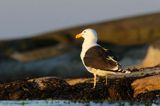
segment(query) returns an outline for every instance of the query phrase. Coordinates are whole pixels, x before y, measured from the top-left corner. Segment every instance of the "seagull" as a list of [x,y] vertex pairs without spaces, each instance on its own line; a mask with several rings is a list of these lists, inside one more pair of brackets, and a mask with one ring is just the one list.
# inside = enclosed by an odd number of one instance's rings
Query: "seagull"
[[130,73],[130,71],[124,70],[122,69],[120,64],[114,59],[113,55],[112,55],[110,50],[104,48],[97,43],[98,40],[97,33],[94,29],[90,29],[90,28],[82,31],[81,33],[77,34],[75,38],[84,38],[84,40],[82,46],[82,50],[80,55],[82,62],[84,66],[88,71],[94,75],[94,83],[93,88],[97,87],[96,86],[96,80],[97,76],[105,77],[106,79],[106,85],[107,83],[107,77],[108,75],[119,74],[126,73]]

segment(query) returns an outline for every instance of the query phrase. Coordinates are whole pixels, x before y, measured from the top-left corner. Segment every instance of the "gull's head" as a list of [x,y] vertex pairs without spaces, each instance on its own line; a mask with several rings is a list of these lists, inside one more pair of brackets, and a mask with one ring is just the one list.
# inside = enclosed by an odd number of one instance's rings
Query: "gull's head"
[[82,38],[80,37],[84,38],[85,41],[97,42],[97,32],[93,29],[86,29],[84,30],[80,33],[76,35],[76,38]]

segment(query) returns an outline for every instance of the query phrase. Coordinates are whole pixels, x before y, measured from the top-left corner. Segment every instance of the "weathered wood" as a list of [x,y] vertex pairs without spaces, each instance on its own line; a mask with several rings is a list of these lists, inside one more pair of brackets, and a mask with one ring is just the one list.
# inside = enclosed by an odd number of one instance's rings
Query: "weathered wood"
[[[105,80],[104,78],[100,78],[97,82],[96,88],[95,89],[91,88],[93,87],[93,79],[91,78],[65,79],[65,80],[59,78],[51,77],[38,78],[26,80],[0,84],[0,99],[58,99],[79,100],[102,100],[106,99],[111,100],[124,100],[139,101],[143,102],[145,100],[149,100],[151,101],[159,97],[160,97],[160,89],[159,87],[160,83],[158,80],[154,85],[155,81],[160,79],[160,67],[154,67],[152,68],[148,68],[137,70],[139,69],[133,69],[130,71],[137,71],[139,72],[134,72],[131,74],[124,75],[110,76],[108,79],[108,83],[109,84],[105,85]],[[138,90],[136,89],[141,88],[145,90],[140,90]],[[155,77],[157,78],[152,81],[152,78],[156,78]],[[146,79],[150,79],[149,83]],[[141,85],[141,83],[145,83],[144,82],[146,83]],[[149,86],[149,90],[148,88],[147,86]],[[147,88],[147,92],[145,89]],[[138,74],[141,73],[143,74]]]
[[156,76],[152,76],[139,79],[135,80],[132,84],[132,88],[134,89],[134,97],[136,97],[138,95],[142,93],[147,93],[145,92],[160,90],[160,75],[154,75]]

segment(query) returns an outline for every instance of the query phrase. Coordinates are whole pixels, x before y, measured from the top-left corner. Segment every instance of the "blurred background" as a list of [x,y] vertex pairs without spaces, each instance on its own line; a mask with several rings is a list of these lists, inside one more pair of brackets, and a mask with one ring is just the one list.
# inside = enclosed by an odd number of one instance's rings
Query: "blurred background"
[[83,66],[80,59],[81,44],[83,40],[75,40],[75,35],[86,28],[92,28],[97,31],[99,38],[99,43],[103,46],[112,50],[124,68],[131,67],[141,68],[142,67],[152,67],[160,64],[160,50],[159,52],[160,44],[159,40],[160,38],[160,1],[155,0],[150,1],[142,0],[141,1],[137,0],[132,1],[124,0],[119,1],[115,0],[103,0],[99,1],[87,0],[81,0],[77,1],[73,0],[57,0],[59,1],[51,0],[16,0],[12,1],[8,0],[0,0],[0,82],[5,82],[15,80],[37,77],[48,76],[55,76],[63,78],[80,77],[87,77],[92,76]]

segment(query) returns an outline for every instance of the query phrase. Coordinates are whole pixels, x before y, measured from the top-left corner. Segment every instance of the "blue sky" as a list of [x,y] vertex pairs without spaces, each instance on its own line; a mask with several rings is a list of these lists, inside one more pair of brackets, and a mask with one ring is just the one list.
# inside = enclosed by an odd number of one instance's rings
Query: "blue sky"
[[32,34],[36,34],[48,31],[53,31],[55,30],[83,24],[101,21],[105,20],[109,20],[131,16],[159,11],[160,11],[160,0],[0,0],[0,40],[5,39],[10,39],[28,37],[34,35]]

